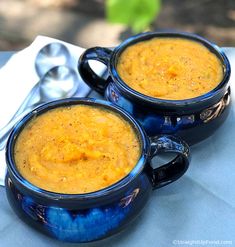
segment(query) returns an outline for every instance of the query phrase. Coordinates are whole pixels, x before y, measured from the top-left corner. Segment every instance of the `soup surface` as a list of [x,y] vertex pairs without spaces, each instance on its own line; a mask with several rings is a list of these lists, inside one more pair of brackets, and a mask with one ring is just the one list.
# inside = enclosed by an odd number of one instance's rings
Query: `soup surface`
[[141,93],[156,98],[174,100],[180,100],[192,98],[205,94],[213,89],[222,81],[223,75],[223,67],[219,59],[203,45],[197,42],[186,39],[178,38],[154,38],[150,40],[137,43],[125,49],[120,56],[117,66],[117,70],[121,78],[128,86]]
[[134,167],[139,160],[140,152],[140,144],[137,136],[132,126],[118,114],[110,111],[103,108],[85,105],[76,105],[69,107],[60,107],[49,111],[31,120],[22,131],[16,141],[14,152],[16,166],[23,177],[34,185],[49,191],[69,194],[93,192],[106,187],[118,181],[127,175]]

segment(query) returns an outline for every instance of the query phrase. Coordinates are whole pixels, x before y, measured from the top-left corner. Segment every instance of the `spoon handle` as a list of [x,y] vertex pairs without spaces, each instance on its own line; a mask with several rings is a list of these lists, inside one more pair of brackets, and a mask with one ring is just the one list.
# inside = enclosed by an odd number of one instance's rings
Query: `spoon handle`
[[34,98],[36,91],[37,93],[38,88],[38,84],[37,82],[33,88],[32,88],[27,96],[22,103],[18,109],[9,121],[0,131],[0,151],[4,149],[6,144],[7,138],[9,136],[10,132],[15,124],[25,115],[29,112],[29,110],[34,108],[35,106],[35,104],[31,106],[27,106],[30,105],[30,101]]
[[6,145],[8,138],[12,130],[16,123],[20,121],[24,116],[35,108],[40,104],[36,103],[26,109],[25,111],[21,112],[21,114],[19,114],[13,119],[4,127],[1,129],[0,134],[0,151],[4,149]]
[[6,126],[18,115],[25,111],[25,110],[28,106],[29,104],[30,106],[30,101],[34,98],[36,91],[37,93],[38,87],[38,83],[36,83],[33,88],[32,88],[27,96],[21,104],[17,111],[14,114],[6,125]]

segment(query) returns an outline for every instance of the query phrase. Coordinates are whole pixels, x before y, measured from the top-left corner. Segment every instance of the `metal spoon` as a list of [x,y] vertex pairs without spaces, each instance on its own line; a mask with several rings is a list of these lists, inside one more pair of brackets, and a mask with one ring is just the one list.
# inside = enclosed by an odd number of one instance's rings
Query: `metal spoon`
[[62,65],[70,65],[71,61],[71,57],[68,48],[63,44],[59,42],[54,42],[48,44],[40,49],[36,57],[35,62],[35,67],[36,71],[40,78],[44,75],[45,75],[47,71],[55,66]]
[[[41,104],[58,99],[67,98],[73,96],[77,91],[79,85],[77,73],[72,69],[66,66],[56,66],[47,72],[43,78],[34,86],[18,110],[18,111],[13,115],[17,117],[12,118],[6,126],[1,129],[0,134],[0,151],[4,149],[9,135],[12,129],[16,123],[20,120],[28,113]],[[34,104],[30,104],[35,97],[35,96],[39,96],[39,98]]]

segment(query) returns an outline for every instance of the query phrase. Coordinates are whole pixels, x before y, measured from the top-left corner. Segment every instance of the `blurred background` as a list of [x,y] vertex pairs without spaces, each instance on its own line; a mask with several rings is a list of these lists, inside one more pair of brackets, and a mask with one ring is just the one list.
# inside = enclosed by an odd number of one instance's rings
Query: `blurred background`
[[145,0],[0,0],[0,50],[3,51],[23,49],[31,43],[37,35],[44,35],[63,40],[82,47],[101,46],[114,46],[135,33],[148,30],[162,31],[163,30],[177,30],[193,32],[199,34],[221,46],[235,46],[235,0]]

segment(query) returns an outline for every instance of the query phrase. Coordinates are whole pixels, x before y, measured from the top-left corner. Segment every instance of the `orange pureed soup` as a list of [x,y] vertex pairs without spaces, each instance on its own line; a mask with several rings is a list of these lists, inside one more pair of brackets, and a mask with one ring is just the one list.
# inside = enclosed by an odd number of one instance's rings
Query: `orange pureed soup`
[[223,67],[218,57],[203,45],[195,41],[181,38],[154,38],[150,40],[137,43],[126,48],[122,53],[118,61],[117,70],[121,78],[128,86],[141,93],[156,98],[174,100],[180,100],[192,98],[205,94],[215,88],[223,79]]
[[96,191],[111,185],[126,176],[134,167],[139,160],[140,152],[140,145],[139,140],[131,124],[118,114],[103,108],[86,105],[76,105],[69,107],[60,107],[49,111],[31,120],[24,128],[17,139],[14,150],[14,155],[16,166],[23,177],[34,185],[49,191],[69,194],[86,193]]

